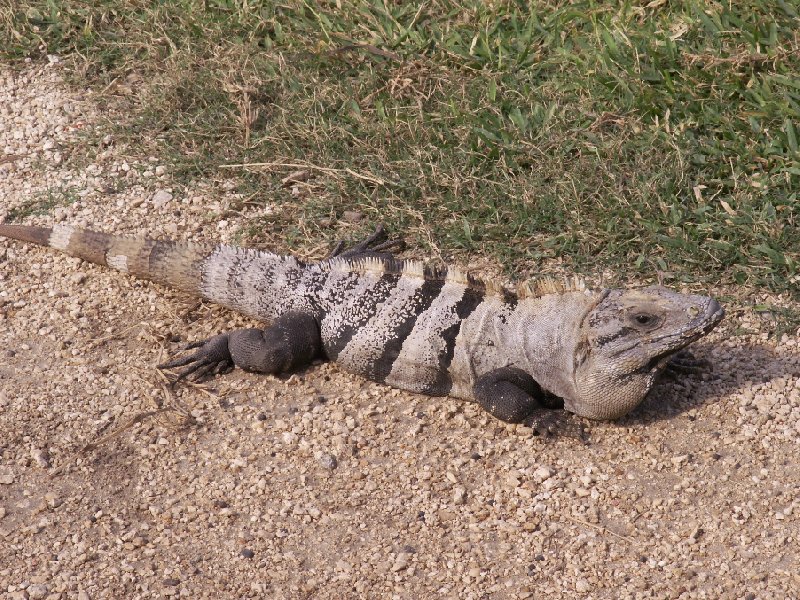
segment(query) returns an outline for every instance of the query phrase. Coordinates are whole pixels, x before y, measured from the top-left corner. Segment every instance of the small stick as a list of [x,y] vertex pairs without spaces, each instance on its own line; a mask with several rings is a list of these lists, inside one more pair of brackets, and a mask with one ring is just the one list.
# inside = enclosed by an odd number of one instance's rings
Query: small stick
[[574,522],[594,529],[601,532],[611,534],[611,535],[630,543],[633,543],[635,540],[627,536],[622,535],[614,532],[607,528],[590,523],[567,515],[567,519],[568,519]]
[[339,169],[324,167],[307,163],[268,162],[256,162],[252,163],[224,164],[219,167],[231,169],[238,168],[281,168],[310,169],[333,174],[347,173],[357,178],[374,183],[377,185],[385,185],[385,181],[377,177],[356,172],[349,168]]

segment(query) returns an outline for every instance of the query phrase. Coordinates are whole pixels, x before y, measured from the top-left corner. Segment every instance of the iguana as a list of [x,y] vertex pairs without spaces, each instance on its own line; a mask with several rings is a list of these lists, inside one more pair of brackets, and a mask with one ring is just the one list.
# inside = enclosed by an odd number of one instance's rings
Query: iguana
[[576,280],[558,285],[552,278],[521,285],[515,292],[454,269],[434,269],[414,260],[397,260],[390,252],[399,242],[386,240],[382,229],[345,251],[341,243],[327,259],[310,264],[289,256],[225,245],[211,246],[115,236],[64,225],[46,227],[0,224],[0,236],[50,247],[91,262],[188,292],[267,323],[265,329],[238,329],[186,347],[195,352],[158,366],[165,369],[182,368],[177,378],[209,376],[237,367],[253,372],[275,374],[296,370],[316,359],[332,360],[345,370],[377,382],[431,396],[450,396],[474,401],[497,418],[510,423],[523,422],[544,433],[565,419],[558,407],[587,419],[610,420],[623,416],[639,404],[668,365],[689,344],[711,331],[724,317],[724,309],[711,297],[678,293],[660,286],[637,289],[590,289]]

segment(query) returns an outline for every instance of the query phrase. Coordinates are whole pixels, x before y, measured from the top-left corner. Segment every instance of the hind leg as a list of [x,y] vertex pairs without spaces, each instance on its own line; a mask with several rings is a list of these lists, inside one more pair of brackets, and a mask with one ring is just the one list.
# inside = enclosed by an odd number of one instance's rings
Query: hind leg
[[331,259],[337,257],[373,256],[379,256],[391,258],[391,254],[388,250],[402,250],[405,245],[404,241],[400,239],[388,240],[384,227],[381,223],[372,234],[360,242],[345,250],[345,241],[339,241],[326,259]]
[[157,366],[161,369],[184,368],[178,372],[177,381],[191,375],[198,380],[210,374],[225,372],[236,366],[247,371],[268,374],[276,374],[286,372],[308,364],[320,355],[322,346],[319,327],[312,315],[296,312],[291,312],[283,315],[265,329],[241,329],[218,335],[188,347],[198,349],[192,354]]

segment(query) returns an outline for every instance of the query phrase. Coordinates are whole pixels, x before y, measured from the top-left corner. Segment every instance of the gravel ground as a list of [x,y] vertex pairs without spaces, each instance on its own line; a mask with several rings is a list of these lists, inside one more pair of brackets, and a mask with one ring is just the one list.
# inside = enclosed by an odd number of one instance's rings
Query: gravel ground
[[[155,367],[176,337],[196,340],[247,322],[229,312],[46,250],[1,240],[0,253],[0,597],[15,598],[349,598],[800,598],[800,348],[797,333],[770,339],[763,316],[729,303],[727,324],[697,346],[696,353],[713,361],[714,372],[661,383],[636,413],[617,423],[593,424],[588,447],[570,439],[543,440],[492,419],[472,404],[409,394],[358,379],[323,363],[286,379],[233,373],[203,386],[187,386],[170,395]],[[225,213],[231,198],[224,184],[196,181],[187,192],[174,192],[167,166],[148,156],[132,161],[109,135],[99,147],[87,147],[79,136],[100,121],[90,92],[68,91],[55,65],[32,65],[23,73],[0,72],[0,218],[20,209],[40,209],[24,223],[68,222],[108,231],[224,241],[237,227],[242,215]],[[788,306],[788,298],[754,298]]]

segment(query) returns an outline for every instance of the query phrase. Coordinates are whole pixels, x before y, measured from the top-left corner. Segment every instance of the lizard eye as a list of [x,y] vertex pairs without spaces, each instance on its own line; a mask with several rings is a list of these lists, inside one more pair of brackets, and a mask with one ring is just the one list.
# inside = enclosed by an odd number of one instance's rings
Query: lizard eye
[[658,317],[652,314],[648,313],[637,313],[631,316],[633,320],[639,327],[649,328],[653,327],[657,325],[659,321]]

